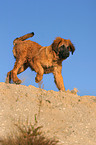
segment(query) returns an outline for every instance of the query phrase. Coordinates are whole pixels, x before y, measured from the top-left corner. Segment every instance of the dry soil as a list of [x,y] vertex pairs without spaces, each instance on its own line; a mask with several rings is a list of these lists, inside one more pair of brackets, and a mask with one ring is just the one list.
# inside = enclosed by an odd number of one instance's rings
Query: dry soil
[[80,96],[75,93],[75,91],[71,91],[61,92],[63,91],[56,92],[51,90],[49,91],[40,88],[36,88],[32,86],[31,85],[27,87],[27,86],[11,84],[0,83],[0,138],[1,140],[13,135],[18,134],[18,131],[15,124],[18,123],[22,125],[23,124],[33,124],[37,121],[38,126],[43,126],[42,131],[47,136],[50,138],[55,138],[59,140],[59,144],[62,145],[96,145],[96,96]]

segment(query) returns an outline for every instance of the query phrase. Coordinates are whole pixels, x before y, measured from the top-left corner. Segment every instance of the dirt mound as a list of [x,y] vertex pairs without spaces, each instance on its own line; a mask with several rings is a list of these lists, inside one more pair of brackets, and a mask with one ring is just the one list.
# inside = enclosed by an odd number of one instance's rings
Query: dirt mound
[[63,92],[59,91],[59,92],[52,91],[47,91],[43,89],[32,87],[34,86],[27,86],[11,84],[0,83],[0,139],[3,140],[14,135],[19,134],[18,128],[17,130],[16,124],[24,125],[28,124],[32,124],[37,123],[38,126],[42,126],[42,132],[49,138],[55,138],[60,141],[59,142],[60,145],[96,145],[96,96],[78,96],[74,91],[70,92],[71,91]]

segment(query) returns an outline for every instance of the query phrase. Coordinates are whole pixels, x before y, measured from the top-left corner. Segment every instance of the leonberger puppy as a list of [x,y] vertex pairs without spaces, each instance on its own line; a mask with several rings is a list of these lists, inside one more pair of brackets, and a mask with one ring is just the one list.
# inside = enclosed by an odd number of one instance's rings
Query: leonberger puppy
[[11,83],[11,78],[15,84],[20,84],[22,80],[18,79],[17,74],[19,74],[24,71],[29,67],[31,68],[31,70],[36,72],[37,74],[35,78],[35,82],[38,83],[42,80],[43,76],[43,74],[53,73],[54,77],[54,80],[58,89],[64,91],[65,91],[64,83],[63,82],[63,78],[61,74],[62,68],[62,61],[69,57],[71,51],[72,55],[75,50],[75,48],[74,46],[69,39],[67,40],[60,37],[58,37],[54,40],[52,44],[48,46],[42,46],[39,44],[30,40],[25,40],[27,39],[35,35],[34,34],[33,32],[20,37],[15,39],[13,42],[14,47],[13,48],[13,53],[16,60],[13,70],[9,71],[7,74],[6,83]]

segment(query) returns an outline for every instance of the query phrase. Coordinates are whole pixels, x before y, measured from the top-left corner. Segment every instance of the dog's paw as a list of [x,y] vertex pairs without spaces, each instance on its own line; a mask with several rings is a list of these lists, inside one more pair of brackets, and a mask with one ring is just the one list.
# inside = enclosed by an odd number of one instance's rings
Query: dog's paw
[[19,79],[14,82],[17,84],[17,85],[22,83],[23,82]]
[[38,83],[40,82],[36,76],[35,78],[35,82]]
[[7,83],[8,85],[9,81],[9,78],[7,77],[5,81],[5,83]]
[[35,82],[38,83],[42,80],[43,76],[44,75],[37,74],[35,78]]

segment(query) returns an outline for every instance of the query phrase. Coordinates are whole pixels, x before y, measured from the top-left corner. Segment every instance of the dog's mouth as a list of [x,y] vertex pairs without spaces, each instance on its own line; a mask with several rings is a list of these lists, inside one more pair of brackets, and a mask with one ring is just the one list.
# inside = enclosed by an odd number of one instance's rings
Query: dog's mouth
[[70,53],[69,54],[69,49],[67,49],[63,44],[59,49],[59,58],[62,59],[67,59],[65,58],[69,57]]
[[69,52],[67,53],[63,52],[59,52],[59,58],[62,59],[67,59],[65,58],[69,57],[70,53]]

